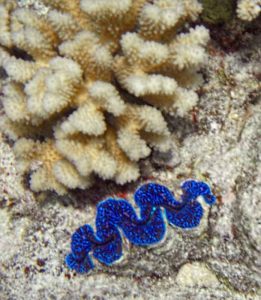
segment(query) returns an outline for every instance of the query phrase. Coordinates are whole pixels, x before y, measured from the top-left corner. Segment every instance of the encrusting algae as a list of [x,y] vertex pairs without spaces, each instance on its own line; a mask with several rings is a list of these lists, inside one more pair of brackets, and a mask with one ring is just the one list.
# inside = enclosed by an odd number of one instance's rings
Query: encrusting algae
[[53,190],[60,194],[65,194],[67,189],[86,188],[92,184],[94,175],[123,184],[138,178],[140,173],[138,164],[139,160],[148,156],[153,148],[164,152],[170,149],[169,139],[170,133],[162,113],[184,115],[196,104],[198,97],[194,90],[201,83],[201,78],[197,71],[206,58],[205,47],[209,39],[208,30],[202,26],[186,27],[187,21],[195,21],[203,8],[197,0],[157,0],[153,1],[139,0],[100,0],[96,1],[42,0],[48,11],[45,15],[40,15],[31,7],[19,7],[14,0],[0,0],[0,66],[5,70],[7,77],[3,86],[1,100],[5,112],[0,118],[1,130],[11,139],[15,141],[14,149],[19,165],[20,171],[26,174],[30,173],[30,186],[33,191]]

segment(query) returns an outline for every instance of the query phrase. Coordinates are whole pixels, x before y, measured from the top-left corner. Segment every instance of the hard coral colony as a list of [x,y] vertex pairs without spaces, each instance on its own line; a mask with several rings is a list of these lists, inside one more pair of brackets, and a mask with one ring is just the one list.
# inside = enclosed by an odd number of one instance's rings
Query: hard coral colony
[[237,4],[237,14],[239,18],[245,21],[251,21],[256,18],[257,18],[260,13],[261,9],[261,0],[239,0]]
[[184,183],[181,187],[183,194],[181,197],[181,202],[177,201],[166,187],[155,183],[146,184],[140,187],[134,194],[135,202],[140,210],[140,219],[136,214],[131,205],[125,199],[116,200],[110,198],[99,203],[97,208],[96,227],[96,236],[90,225],[85,225],[77,229],[75,233],[72,235],[71,252],[66,258],[66,262],[68,267],[80,273],[84,273],[90,271],[94,266],[88,252],[93,252],[93,256],[100,262],[106,265],[110,265],[122,257],[122,243],[120,230],[131,243],[135,245],[144,246],[152,245],[160,242],[164,237],[166,230],[161,208],[164,208],[166,218],[169,224],[182,228],[193,228],[198,226],[203,215],[203,209],[197,198],[201,195],[206,203],[210,205],[214,204],[216,199],[209,187],[206,183],[189,180]]
[[204,48],[209,39],[208,30],[202,26],[187,27],[187,22],[196,20],[203,7],[195,0],[95,0],[41,0],[48,8],[46,15],[40,15],[31,7],[18,7],[17,2],[13,0],[0,0],[0,64],[7,74],[1,99],[5,114],[0,117],[1,130],[15,142],[14,149],[22,173],[30,173],[30,186],[33,191],[53,190],[60,194],[66,193],[67,189],[86,188],[92,184],[94,175],[107,179],[111,179],[121,184],[137,179],[140,175],[138,161],[148,156],[153,148],[165,152],[170,148],[169,137],[170,133],[162,113],[175,113],[182,116],[196,104],[198,98],[195,89],[202,80],[197,70],[206,57]]

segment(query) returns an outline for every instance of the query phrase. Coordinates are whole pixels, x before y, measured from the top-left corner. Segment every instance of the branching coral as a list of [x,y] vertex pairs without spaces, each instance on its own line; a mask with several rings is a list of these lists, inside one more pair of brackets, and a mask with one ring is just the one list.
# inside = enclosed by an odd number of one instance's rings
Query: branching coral
[[240,19],[247,21],[251,21],[257,17],[260,13],[261,7],[261,1],[259,0],[239,0],[237,6],[237,14]]
[[152,183],[146,184],[140,187],[134,194],[135,201],[140,210],[140,217],[138,217],[130,204],[125,199],[116,200],[111,198],[99,203],[97,208],[96,227],[97,233],[95,234],[91,226],[87,224],[77,229],[72,236],[71,252],[66,258],[66,262],[69,267],[81,273],[90,271],[94,266],[89,254],[92,251],[95,258],[106,265],[110,265],[122,257],[122,243],[120,229],[129,241],[135,245],[144,246],[152,245],[160,242],[163,238],[166,232],[166,228],[161,208],[164,208],[165,213],[168,223],[175,226],[186,229],[193,228],[198,226],[203,215],[203,209],[197,198],[201,195],[205,202],[210,205],[214,204],[216,199],[207,184],[203,182],[197,182],[193,180],[189,180],[181,185],[183,193],[181,198],[182,202],[177,201],[166,187],[158,184]]
[[184,115],[197,101],[197,95],[194,90],[200,80],[197,70],[206,57],[204,48],[209,38],[208,30],[201,26],[197,26],[186,31],[180,32],[187,21],[195,20],[201,11],[201,5],[195,0],[114,0],[110,1],[100,0],[95,1],[87,0],[70,1],[46,0],[41,1],[49,8],[46,15],[37,15],[36,11],[29,7],[19,8],[14,0],[0,0],[0,63],[9,77],[8,83],[3,87],[2,103],[6,114],[0,120],[2,130],[16,142],[14,147],[22,172],[31,173],[30,187],[35,191],[54,190],[60,194],[64,194],[68,188],[84,188],[91,185],[93,173],[104,179],[112,179],[121,184],[134,180],[139,176],[138,160],[148,156],[153,148],[163,151],[169,150],[169,131],[162,112]]

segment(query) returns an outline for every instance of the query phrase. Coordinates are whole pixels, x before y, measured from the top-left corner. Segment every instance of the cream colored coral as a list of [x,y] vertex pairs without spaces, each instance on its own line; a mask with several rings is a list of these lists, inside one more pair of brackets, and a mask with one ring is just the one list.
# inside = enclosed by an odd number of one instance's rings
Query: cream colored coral
[[170,146],[169,140],[170,134],[162,112],[184,116],[196,103],[198,97],[194,90],[201,80],[197,72],[200,65],[207,59],[204,48],[209,40],[208,31],[202,26],[196,26],[177,34],[187,21],[196,19],[202,8],[197,0],[98,0],[94,1],[86,0],[41,0],[47,9],[45,15],[38,14],[30,4],[18,7],[15,1],[0,0],[0,64],[5,70],[9,78],[3,89],[2,103],[6,114],[0,117],[1,130],[16,142],[14,148],[22,172],[31,174],[30,180],[31,188],[36,191],[54,190],[60,194],[66,193],[67,189],[88,187],[92,184],[94,175],[122,184],[136,179],[140,175],[138,161],[148,156],[153,148],[162,151],[168,151]]
[[237,14],[239,18],[245,21],[251,21],[257,17],[260,13],[261,7],[261,0],[239,0],[237,6]]

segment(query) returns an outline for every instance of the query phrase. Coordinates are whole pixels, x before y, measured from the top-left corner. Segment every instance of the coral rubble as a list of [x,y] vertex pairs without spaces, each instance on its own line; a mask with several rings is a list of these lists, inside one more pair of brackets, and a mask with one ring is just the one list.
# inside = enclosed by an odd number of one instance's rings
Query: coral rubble
[[6,114],[0,118],[1,130],[15,141],[14,150],[18,159],[21,172],[30,173],[30,184],[33,191],[54,190],[60,194],[65,194],[68,188],[86,188],[93,183],[93,175],[97,175],[103,179],[111,179],[122,185],[139,177],[138,161],[148,156],[153,148],[164,152],[170,149],[169,137],[170,133],[162,113],[175,113],[182,116],[196,104],[198,98],[194,88],[202,81],[197,70],[206,57],[204,48],[209,38],[208,30],[202,26],[186,29],[186,22],[196,19],[202,8],[196,0],[157,0],[153,1],[137,0],[89,1],[91,0],[71,1],[67,0],[57,1],[43,0],[42,3],[47,7],[46,14],[39,14],[29,5],[20,8],[14,0],[0,0],[0,64],[8,76],[1,99]]
[[15,163],[16,163],[14,154],[11,149],[9,145],[5,143],[3,139],[0,133],[0,204],[3,200],[7,202],[10,200],[11,202],[14,198],[16,200],[21,198],[24,193],[24,190],[21,184],[21,179],[16,169]]

